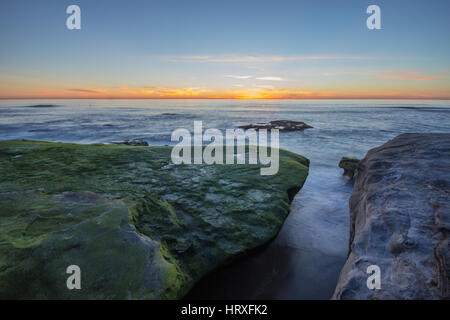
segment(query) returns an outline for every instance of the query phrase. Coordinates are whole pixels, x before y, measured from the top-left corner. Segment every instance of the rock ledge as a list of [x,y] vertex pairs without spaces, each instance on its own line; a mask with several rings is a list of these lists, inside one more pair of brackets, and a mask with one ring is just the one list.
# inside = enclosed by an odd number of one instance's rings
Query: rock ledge
[[[118,145],[83,145],[30,141],[0,141],[0,263],[0,299],[181,299],[196,281],[215,268],[235,257],[264,244],[276,236],[289,212],[289,201],[302,186],[308,174],[309,159],[280,149],[280,170],[274,176],[260,176],[260,165],[174,165],[171,161],[171,147],[145,147]],[[81,290],[68,290],[66,268],[75,264],[81,268]]]
[[[354,191],[350,199],[350,210],[351,226],[349,255],[340,277],[333,299],[449,299],[450,251],[449,243],[450,215],[450,134],[403,134],[377,148],[370,150],[364,159],[359,163],[355,179]],[[366,272],[369,265],[378,265],[381,271],[381,290],[369,290],[366,284],[369,276]]]

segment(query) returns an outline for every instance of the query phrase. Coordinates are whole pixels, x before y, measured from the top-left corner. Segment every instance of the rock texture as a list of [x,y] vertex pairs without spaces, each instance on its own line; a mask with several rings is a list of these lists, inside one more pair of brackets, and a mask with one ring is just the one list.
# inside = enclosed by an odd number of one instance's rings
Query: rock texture
[[[140,147],[116,145],[83,145],[25,141],[0,141],[0,299],[173,299],[183,297],[196,281],[211,270],[250,249],[263,245],[276,235],[288,213],[290,200],[302,186],[307,176],[309,161],[301,156],[280,150],[280,170],[276,176],[260,176],[260,165],[174,165],[170,160],[171,147]],[[66,268],[70,265],[78,265],[81,269],[81,290],[68,290]]]
[[[353,193],[350,200],[351,231],[349,257],[343,269],[333,299],[449,299],[450,249],[449,245],[450,211],[450,134],[403,134],[377,148],[370,150],[358,166]],[[369,290],[366,284],[369,276],[366,272],[369,265],[379,265],[381,272],[381,290]]]
[[256,129],[254,130],[265,129],[269,130],[272,129],[277,129],[281,132],[288,131],[301,131],[305,129],[312,128],[314,128],[313,127],[303,122],[294,121],[288,120],[274,120],[276,121],[271,121],[267,123],[259,123],[240,126],[239,127],[239,128],[244,129]]
[[356,169],[360,160],[352,158],[344,157],[340,159],[340,161],[338,166],[343,169],[344,169],[344,173],[343,174],[351,179],[353,179]]

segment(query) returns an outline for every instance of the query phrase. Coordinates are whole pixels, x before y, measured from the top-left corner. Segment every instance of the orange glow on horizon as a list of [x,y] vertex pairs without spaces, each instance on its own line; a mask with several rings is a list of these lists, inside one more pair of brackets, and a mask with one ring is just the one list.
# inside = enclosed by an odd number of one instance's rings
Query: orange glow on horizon
[[117,87],[109,89],[100,88],[84,89],[45,90],[26,93],[20,92],[0,93],[0,99],[427,99],[450,100],[450,92],[430,92],[388,91],[377,90],[369,91],[358,91],[350,92],[339,90],[326,92],[303,90],[293,88],[279,89],[271,89],[257,88],[234,90],[215,90],[200,88],[176,88],[160,86],[154,86],[141,88]]

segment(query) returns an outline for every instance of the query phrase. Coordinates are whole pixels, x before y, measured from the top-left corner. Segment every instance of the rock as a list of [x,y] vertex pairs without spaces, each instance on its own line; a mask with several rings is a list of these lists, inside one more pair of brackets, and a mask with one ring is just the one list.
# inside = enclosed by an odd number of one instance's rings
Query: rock
[[[302,186],[308,174],[308,159],[280,149],[280,168],[278,174],[271,176],[260,176],[260,165],[173,165],[170,159],[171,147],[139,147],[116,145],[83,145],[28,141],[0,141],[0,299],[171,299],[182,298],[198,280],[212,270],[249,250],[263,245],[276,236],[289,212],[290,199]],[[81,290],[68,290],[66,268],[75,264],[81,268]]]
[[179,253],[183,253],[187,251],[193,247],[193,243],[189,238],[188,240],[180,241],[179,241],[175,247],[175,250]]
[[52,108],[59,107],[59,105],[47,104],[39,104],[37,105],[31,105],[25,106],[23,107],[30,108]]
[[349,177],[350,179],[354,179],[353,178],[359,162],[360,160],[352,158],[344,157],[342,157],[339,163],[339,168],[343,168],[344,170],[344,175]]
[[[366,156],[359,164],[354,186],[354,191],[350,200],[350,245],[348,259],[342,271],[333,299],[449,299],[450,251],[448,236],[450,225],[450,134],[403,134],[377,148],[370,150]],[[366,284],[368,279],[367,268],[370,264],[379,266],[381,273],[381,290],[369,290]]]
[[271,121],[268,123],[259,123],[240,126],[239,127],[239,128],[247,130],[248,129],[257,129],[255,130],[264,129],[268,129],[266,130],[275,129],[279,129],[280,132],[287,131],[301,131],[305,129],[312,128],[314,127],[310,126],[303,122],[294,121],[286,120],[277,120],[275,121]]
[[141,139],[129,139],[131,140],[121,141],[112,142],[112,144],[121,145],[138,146],[149,146],[149,144],[145,141]]

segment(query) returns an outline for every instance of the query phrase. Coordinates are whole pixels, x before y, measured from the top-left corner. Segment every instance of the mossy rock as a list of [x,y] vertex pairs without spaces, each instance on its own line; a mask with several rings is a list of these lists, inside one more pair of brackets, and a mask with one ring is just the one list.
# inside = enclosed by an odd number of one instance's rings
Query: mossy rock
[[[174,165],[170,159],[171,147],[142,147],[111,145],[83,145],[30,141],[0,141],[0,286],[0,299],[180,299],[202,276],[236,256],[266,243],[276,235],[289,212],[289,202],[306,180],[309,162],[306,158],[280,149],[280,170],[275,176],[261,176],[259,165]],[[68,265],[78,265],[81,270],[81,290],[69,290],[66,286]]]
[[351,179],[353,179],[354,175],[360,161],[359,159],[350,158],[346,157],[342,157],[339,163],[339,168],[343,168],[344,169],[344,173],[343,174],[347,176]]

